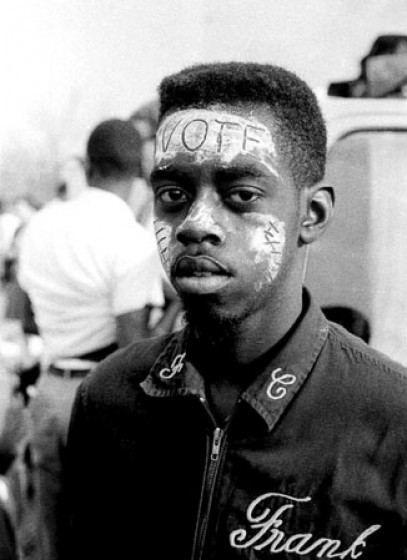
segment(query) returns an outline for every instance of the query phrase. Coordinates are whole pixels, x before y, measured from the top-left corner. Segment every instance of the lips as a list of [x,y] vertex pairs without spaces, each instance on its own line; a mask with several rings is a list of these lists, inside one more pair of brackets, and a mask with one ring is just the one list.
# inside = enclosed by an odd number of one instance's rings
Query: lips
[[232,280],[232,276],[226,267],[214,258],[207,255],[199,255],[195,256],[185,255],[178,258],[175,264],[173,280],[174,286],[179,294],[186,294],[198,296],[203,296],[223,292],[228,286]]
[[175,272],[176,276],[187,277],[194,276],[198,277],[203,276],[220,275],[224,276],[229,274],[225,266],[212,257],[204,255],[192,256],[187,255],[179,258],[177,261],[175,268]]

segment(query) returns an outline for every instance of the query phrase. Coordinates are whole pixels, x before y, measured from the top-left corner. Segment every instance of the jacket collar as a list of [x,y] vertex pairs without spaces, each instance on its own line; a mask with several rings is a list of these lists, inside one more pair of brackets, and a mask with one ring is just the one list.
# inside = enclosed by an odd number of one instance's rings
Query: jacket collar
[[[288,405],[301,388],[310,373],[327,338],[328,324],[321,310],[313,301],[306,289],[304,295],[305,314],[286,343],[240,397],[265,421],[269,430],[273,428]],[[155,397],[166,397],[194,395],[204,399],[205,395],[204,382],[200,374],[188,360],[188,327],[182,331],[176,333],[152,367],[148,376],[141,385],[146,394]]]
[[185,328],[175,334],[153,365],[148,376],[140,385],[147,395],[155,397],[166,397],[196,395],[201,397],[205,396],[204,382],[201,376],[187,359],[187,350],[189,334],[189,329]]

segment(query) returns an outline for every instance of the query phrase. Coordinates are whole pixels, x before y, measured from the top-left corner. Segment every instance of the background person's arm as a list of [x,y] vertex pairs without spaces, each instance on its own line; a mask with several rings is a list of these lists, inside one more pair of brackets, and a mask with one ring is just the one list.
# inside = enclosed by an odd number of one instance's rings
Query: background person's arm
[[116,324],[117,343],[121,347],[125,346],[131,342],[139,339],[153,336],[151,329],[151,310],[155,308],[161,309],[165,303],[163,288],[163,274],[157,250],[155,238],[151,233],[135,222],[131,215],[128,221],[123,220],[121,224],[114,231],[111,241],[111,252],[114,256],[110,283],[111,289],[111,305]]

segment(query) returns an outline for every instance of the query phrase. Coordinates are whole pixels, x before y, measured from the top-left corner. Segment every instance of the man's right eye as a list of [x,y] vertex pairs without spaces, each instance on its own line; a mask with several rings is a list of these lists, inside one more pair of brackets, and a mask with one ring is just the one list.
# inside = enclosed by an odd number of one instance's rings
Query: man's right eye
[[188,197],[182,189],[175,187],[168,187],[162,188],[157,190],[156,195],[156,199],[160,202],[167,205],[174,205],[181,204],[187,201]]

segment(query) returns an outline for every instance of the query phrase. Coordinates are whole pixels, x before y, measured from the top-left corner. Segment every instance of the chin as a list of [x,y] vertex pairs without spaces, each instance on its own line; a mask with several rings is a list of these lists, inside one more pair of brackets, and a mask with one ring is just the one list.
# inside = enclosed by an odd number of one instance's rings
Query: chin
[[239,331],[241,325],[250,312],[239,309],[235,306],[226,306],[214,295],[203,297],[193,297],[183,296],[182,300],[185,313],[185,318],[187,323],[200,338],[208,341],[214,344],[226,341]]

